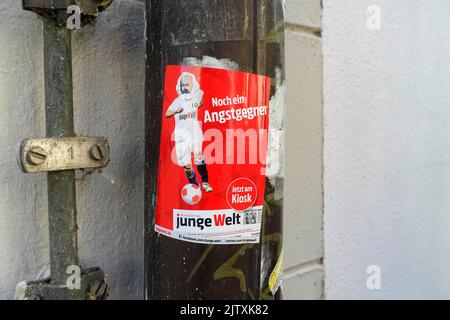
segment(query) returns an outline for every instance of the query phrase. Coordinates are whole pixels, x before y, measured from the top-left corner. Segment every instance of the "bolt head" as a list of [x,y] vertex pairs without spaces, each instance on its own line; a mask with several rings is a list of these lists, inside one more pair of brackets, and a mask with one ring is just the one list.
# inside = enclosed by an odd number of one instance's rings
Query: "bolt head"
[[40,165],[46,161],[48,155],[46,151],[43,148],[39,147],[33,147],[27,152],[26,159],[29,164],[34,165]]
[[90,148],[89,153],[91,158],[96,161],[100,161],[104,159],[105,156],[103,151],[100,145],[99,144],[95,144]]
[[88,300],[106,300],[109,294],[109,288],[104,279],[100,280],[95,280],[91,283],[89,285],[88,290],[87,290],[85,299]]

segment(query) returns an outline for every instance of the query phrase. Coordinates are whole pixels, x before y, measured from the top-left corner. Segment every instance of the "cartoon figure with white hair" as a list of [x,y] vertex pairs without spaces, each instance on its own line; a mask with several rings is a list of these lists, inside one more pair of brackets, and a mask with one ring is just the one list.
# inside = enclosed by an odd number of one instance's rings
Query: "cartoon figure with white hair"
[[167,118],[175,117],[175,145],[178,165],[184,168],[189,183],[200,186],[196,178],[196,175],[192,167],[191,156],[194,152],[195,163],[202,180],[202,186],[205,192],[210,192],[213,190],[209,183],[207,166],[202,153],[203,135],[198,119],[198,109],[202,106],[204,93],[201,89],[199,84],[194,74],[186,72],[183,72],[178,80],[176,89],[178,96],[169,107],[166,113]]

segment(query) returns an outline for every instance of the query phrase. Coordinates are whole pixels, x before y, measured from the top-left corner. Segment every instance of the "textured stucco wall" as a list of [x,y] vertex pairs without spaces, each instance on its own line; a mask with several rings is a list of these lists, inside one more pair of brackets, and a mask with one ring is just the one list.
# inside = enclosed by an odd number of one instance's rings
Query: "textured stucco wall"
[[[450,3],[445,0],[418,0],[413,2],[406,0],[325,0],[323,21],[325,146],[324,151],[324,202],[326,297],[330,299],[349,298],[448,298],[450,294],[450,232],[450,166],[450,151],[446,146],[450,140],[450,41]],[[381,269],[381,290],[368,291],[366,268],[371,265],[378,265]],[[381,10],[381,30],[369,30],[366,26],[367,15],[366,10],[370,5],[378,5]]]
[[[132,299],[142,297],[143,259],[143,144],[144,62],[144,17],[143,2],[115,0],[113,5],[99,17],[95,26],[88,26],[79,31],[73,33],[73,51],[75,122],[77,134],[86,135],[106,135],[110,140],[112,161],[104,171],[84,177],[78,184],[79,244],[81,261],[84,266],[101,266],[108,276],[108,281],[111,287],[111,298]],[[9,0],[0,2],[0,108],[2,115],[0,119],[0,180],[0,298],[13,299],[15,284],[21,280],[33,280],[48,262],[48,243],[46,185],[46,174],[26,175],[20,172],[16,160],[19,142],[26,137],[41,137],[45,135],[45,121],[43,111],[43,69],[42,24],[35,14],[21,10],[21,1]]]
[[323,106],[323,82],[321,24],[321,10],[320,0],[288,0],[286,14],[286,68],[287,86],[286,109],[286,168],[285,191],[284,226],[285,280],[283,286],[285,299],[320,299],[323,294],[323,266],[322,262],[323,252],[322,207],[323,202],[322,191],[322,154],[323,120],[322,116]]

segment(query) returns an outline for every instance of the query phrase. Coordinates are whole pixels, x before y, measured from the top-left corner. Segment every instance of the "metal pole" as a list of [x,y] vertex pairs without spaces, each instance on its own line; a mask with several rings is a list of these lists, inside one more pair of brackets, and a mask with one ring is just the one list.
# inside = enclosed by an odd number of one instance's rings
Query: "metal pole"
[[[56,19],[47,16],[43,16],[44,34],[44,55],[45,89],[46,132],[48,137],[74,137],[73,104],[72,73],[71,44],[71,31],[65,27],[65,19],[66,15],[64,11],[59,11]],[[48,199],[49,219],[50,253],[51,283],[55,285],[65,285],[68,276],[66,272],[69,265],[79,265],[79,261],[77,245],[77,223],[75,173],[74,169],[65,171],[48,172]],[[72,290],[75,295],[80,290]]]

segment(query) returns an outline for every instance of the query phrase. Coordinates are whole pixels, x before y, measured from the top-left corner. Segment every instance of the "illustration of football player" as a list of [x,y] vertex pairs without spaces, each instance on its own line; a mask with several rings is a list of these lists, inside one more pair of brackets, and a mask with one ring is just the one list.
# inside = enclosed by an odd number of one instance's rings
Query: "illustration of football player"
[[204,93],[201,89],[199,84],[194,74],[186,72],[183,72],[178,80],[176,89],[178,96],[170,106],[165,115],[168,118],[175,117],[175,128],[174,132],[175,140],[175,145],[178,165],[184,168],[189,183],[200,186],[197,180],[196,175],[193,169],[191,160],[192,152],[194,155],[195,163],[202,180],[202,186],[205,192],[210,192],[214,189],[210,185],[208,179],[208,171],[202,151],[203,139],[203,134],[198,119],[198,109],[202,106]]

